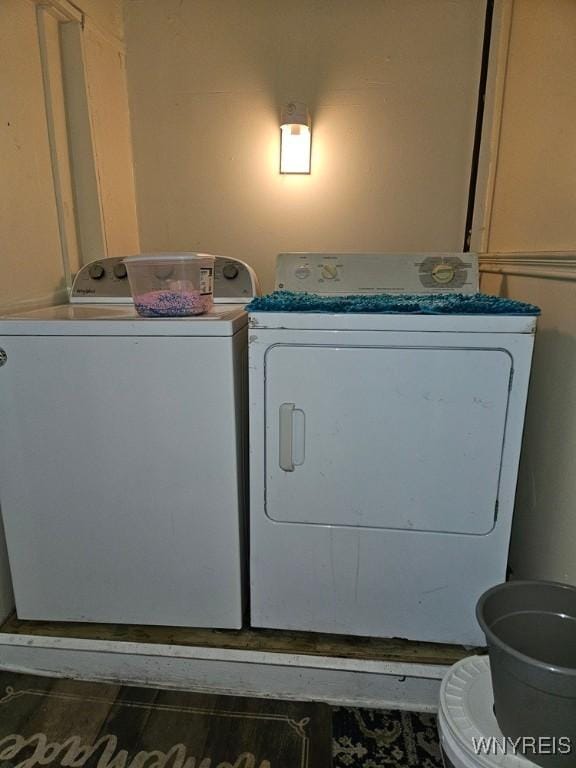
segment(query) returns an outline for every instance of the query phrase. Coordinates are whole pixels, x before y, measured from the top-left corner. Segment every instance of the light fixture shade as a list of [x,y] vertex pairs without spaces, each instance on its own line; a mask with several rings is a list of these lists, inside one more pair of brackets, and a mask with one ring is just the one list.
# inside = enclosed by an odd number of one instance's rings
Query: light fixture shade
[[296,102],[290,102],[281,111],[280,173],[285,174],[309,174],[311,170],[311,125],[310,116],[306,105]]

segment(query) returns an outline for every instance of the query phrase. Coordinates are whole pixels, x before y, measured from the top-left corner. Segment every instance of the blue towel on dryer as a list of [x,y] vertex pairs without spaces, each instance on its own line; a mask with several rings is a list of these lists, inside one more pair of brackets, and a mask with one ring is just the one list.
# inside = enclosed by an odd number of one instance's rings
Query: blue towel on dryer
[[540,310],[537,306],[515,300],[478,293],[472,294],[456,294],[452,293],[423,295],[409,294],[397,294],[351,295],[334,296],[286,291],[276,291],[270,294],[254,298],[245,308],[251,312],[293,312],[415,314],[482,315],[540,315]]

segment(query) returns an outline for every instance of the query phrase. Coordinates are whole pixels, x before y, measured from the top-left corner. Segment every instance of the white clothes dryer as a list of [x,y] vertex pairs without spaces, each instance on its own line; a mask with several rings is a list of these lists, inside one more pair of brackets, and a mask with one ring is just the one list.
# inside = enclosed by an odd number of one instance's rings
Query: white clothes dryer
[[[486,642],[474,616],[476,600],[487,588],[505,579],[509,542],[536,318],[530,315],[496,314],[396,314],[287,311],[251,311],[249,325],[251,504],[251,619],[253,626],[475,645]],[[474,292],[476,262],[470,254],[443,256],[296,254],[281,257],[278,284],[287,289],[305,283],[321,294],[396,292],[397,287],[430,294],[433,269],[441,265],[439,287],[444,294],[451,288],[445,274],[454,268],[458,291]]]

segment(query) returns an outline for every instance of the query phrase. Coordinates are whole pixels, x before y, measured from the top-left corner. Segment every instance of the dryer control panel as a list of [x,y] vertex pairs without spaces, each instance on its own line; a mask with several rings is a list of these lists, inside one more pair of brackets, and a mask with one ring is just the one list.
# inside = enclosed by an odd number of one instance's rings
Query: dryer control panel
[[[91,262],[82,267],[75,276],[70,295],[70,303],[110,303],[131,304],[132,300],[126,267],[123,262],[123,257],[110,257]],[[214,303],[238,304],[246,303],[261,292],[255,272],[247,264],[237,259],[215,255],[214,286]]]
[[427,253],[300,253],[279,253],[276,268],[276,289],[332,295],[347,294],[404,293],[411,294],[454,293],[475,293],[479,291],[478,254],[441,252]]

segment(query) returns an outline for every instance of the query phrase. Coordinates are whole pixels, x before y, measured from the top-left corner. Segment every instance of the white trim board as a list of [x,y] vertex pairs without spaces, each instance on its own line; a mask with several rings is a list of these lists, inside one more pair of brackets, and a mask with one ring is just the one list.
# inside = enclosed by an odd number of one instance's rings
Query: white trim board
[[330,704],[385,709],[401,709],[415,711],[436,711],[441,681],[450,666],[399,662],[353,659],[294,654],[100,640],[93,640],[10,634],[0,634],[0,669],[30,674],[208,692],[232,695],[257,696],[267,698],[322,701]]
[[67,22],[73,22],[84,23],[84,14],[80,8],[67,0],[32,0],[33,3],[40,8],[46,9],[55,15],[60,21]]
[[576,280],[576,252],[563,251],[559,252],[488,253],[481,256],[479,268],[481,273],[490,273],[500,275],[507,275],[568,281]]

